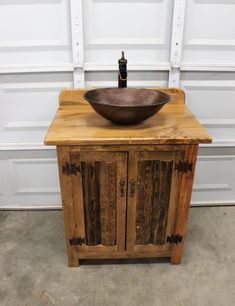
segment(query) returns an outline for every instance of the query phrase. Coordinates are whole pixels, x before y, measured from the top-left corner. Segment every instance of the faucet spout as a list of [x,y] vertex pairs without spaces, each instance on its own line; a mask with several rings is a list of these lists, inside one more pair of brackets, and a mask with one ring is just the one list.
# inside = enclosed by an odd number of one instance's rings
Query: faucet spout
[[127,60],[125,58],[124,51],[122,51],[122,55],[118,62],[119,66],[118,84],[119,89],[120,88],[124,88],[127,87]]

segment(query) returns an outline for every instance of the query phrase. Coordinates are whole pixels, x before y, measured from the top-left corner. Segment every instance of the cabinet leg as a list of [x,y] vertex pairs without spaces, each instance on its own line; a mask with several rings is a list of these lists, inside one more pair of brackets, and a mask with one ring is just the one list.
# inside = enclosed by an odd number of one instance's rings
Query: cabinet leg
[[183,253],[183,243],[180,245],[174,246],[173,251],[172,258],[171,256],[170,263],[174,265],[180,264],[182,259]]
[[77,248],[73,246],[70,246],[68,243],[67,246],[67,250],[68,266],[71,267],[78,267],[79,265],[79,261]]
[[79,265],[78,253],[76,247],[70,245],[69,240],[74,236],[75,232],[74,223],[75,225],[75,218],[73,206],[73,201],[74,201],[73,197],[72,180],[71,176],[64,175],[63,170],[63,164],[70,164],[70,146],[58,146],[57,149],[58,165],[59,169],[62,200],[63,212],[64,224],[65,234],[65,238],[67,250],[68,262],[69,267],[78,267]]
[[172,257],[171,258],[170,263],[173,265],[179,265],[181,262],[181,258],[174,259],[176,258]]
[[79,259],[75,258],[71,258],[71,256],[68,256],[68,266],[71,267],[79,267],[80,266]]

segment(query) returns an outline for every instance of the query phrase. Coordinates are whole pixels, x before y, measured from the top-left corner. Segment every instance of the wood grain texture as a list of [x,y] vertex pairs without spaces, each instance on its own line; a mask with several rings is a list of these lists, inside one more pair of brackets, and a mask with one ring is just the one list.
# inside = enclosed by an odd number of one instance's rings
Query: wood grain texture
[[[95,152],[86,152],[72,151],[70,147],[70,155],[71,162],[81,166],[81,173],[72,176],[73,188],[74,212],[77,237],[86,237],[86,244],[79,245],[76,247],[79,254],[85,252],[109,252],[124,251],[125,245],[125,227],[126,205],[126,190],[127,168],[127,156],[126,152]],[[119,183],[121,179],[124,183],[124,192],[123,197],[120,197]]]
[[160,89],[172,95],[173,100],[162,108],[159,113],[140,124],[129,126],[124,126],[114,125],[97,114],[83,99],[84,90],[79,90],[64,92],[61,93],[60,101],[60,106],[45,139],[45,144],[50,145],[102,145],[107,144],[114,145],[123,144],[127,145],[140,144],[190,144],[207,143],[211,142],[211,138],[183,102],[179,103],[183,98],[183,94],[181,90],[165,89]]
[[101,244],[110,246],[116,244],[116,229],[117,195],[117,162],[101,162],[100,165],[100,213],[101,238]]
[[91,152],[95,153],[102,152],[133,152],[133,151],[137,152],[141,151],[142,152],[156,151],[160,152],[164,151],[164,152],[176,150],[174,151],[183,151],[186,149],[187,145],[179,145],[181,144],[173,145],[140,145],[142,144],[136,145],[124,145],[126,144],[118,145],[109,145],[108,143],[105,145],[80,145],[82,146],[75,145],[71,146],[71,150],[72,154],[76,154],[78,152],[87,152],[85,153]]
[[137,190],[134,197],[130,197],[130,186],[129,189],[127,207],[127,246],[126,250],[129,252],[141,252],[168,251],[172,249],[172,245],[166,243],[166,239],[167,235],[171,235],[175,230],[175,222],[179,200],[179,194],[175,188],[179,189],[181,173],[174,171],[174,165],[179,159],[184,158],[184,151],[177,151],[177,146],[166,146],[168,150],[163,146],[157,151],[148,150],[144,151],[130,151],[128,162],[128,179],[137,179]]
[[[126,195],[127,187],[127,152],[118,152],[116,157],[118,162],[117,167],[117,187],[118,185],[117,192],[117,220],[116,224],[117,242],[117,252],[123,251],[125,250],[126,234],[126,209],[127,193]],[[120,181],[124,182],[123,188],[124,186],[124,190],[123,196],[121,196],[120,189]]]
[[[158,176],[158,186],[155,182],[154,186],[155,188],[155,193],[152,194],[152,201],[153,205],[151,225],[151,230],[150,243],[157,244],[165,244],[166,234],[166,230],[168,213],[170,201],[171,180],[172,178],[172,168],[173,162],[166,161],[161,161],[158,169],[154,169],[155,174],[153,176],[153,183],[155,177]],[[158,175],[157,173],[158,170]]]
[[72,187],[72,181],[71,176],[64,175],[62,169],[62,165],[66,163],[70,163],[70,149],[68,146],[64,147],[57,147],[58,169],[59,167],[60,182],[62,202],[64,220],[65,234],[67,250],[68,258],[68,263],[70,267],[75,267],[79,265],[78,253],[76,247],[69,244],[69,240],[74,236],[76,236],[76,229],[77,229],[75,216],[74,213],[74,203]]
[[151,251],[147,250],[149,251],[137,252],[115,252],[111,253],[103,252],[105,253],[100,252],[94,253],[96,252],[87,252],[79,253],[78,257],[81,259],[108,259],[135,258],[147,258],[170,257],[172,252],[170,251],[172,250],[153,250]]
[[151,223],[152,205],[152,195],[153,191],[152,176],[152,161],[139,161],[138,164],[137,192],[136,215],[136,244],[149,244],[150,238]]
[[162,175],[161,171],[162,171],[161,167],[162,163],[166,163],[162,161],[154,160],[156,161],[151,161],[152,179],[153,180],[149,182],[152,186],[151,202],[152,210],[151,208],[150,223],[150,235],[148,243],[154,244],[158,244],[157,241],[156,237],[160,235],[159,234],[157,230],[159,219],[158,217],[161,203],[159,203],[161,187],[162,185],[160,179]]
[[172,173],[172,162],[155,160],[138,161],[138,184],[137,201],[136,224],[136,244],[165,244],[166,230],[167,221],[170,198],[171,181]]
[[185,153],[184,160],[192,164],[192,171],[186,172],[183,173],[180,187],[179,196],[179,205],[178,212],[176,218],[176,222],[175,233],[183,237],[182,243],[176,244],[173,246],[173,250],[171,260],[171,264],[179,264],[181,261],[183,253],[187,222],[190,202],[192,192],[193,182],[195,171],[196,162],[198,147],[197,145],[189,145]]
[[[83,201],[83,200],[82,177],[80,172],[79,171],[76,175],[72,175],[72,183],[73,203],[74,216],[75,218],[76,233],[75,237],[81,237],[82,239],[86,238],[85,223],[85,217]],[[70,153],[70,160],[72,164],[75,164],[81,168],[80,155],[81,154],[77,154],[71,155]],[[82,246],[79,245],[78,244],[77,248],[78,252],[81,247]]]
[[86,240],[86,244],[89,246],[97,245],[101,243],[101,238],[100,207],[100,162],[90,162],[86,161],[81,163],[82,176],[83,186],[83,195],[85,215]]
[[181,182],[182,174],[183,173],[174,170],[175,168],[175,164],[177,164],[180,160],[184,160],[185,151],[181,151],[176,149],[174,152],[173,160],[174,160],[172,172],[171,184],[170,195],[170,200],[169,198],[170,203],[169,207],[168,214],[166,229],[166,237],[171,235],[175,233],[177,213],[179,205],[179,191]]
[[129,252],[133,252],[135,251],[136,231],[136,209],[137,193],[132,197],[130,197],[130,180],[134,179],[133,180],[137,181],[138,170],[137,166],[138,162],[138,152],[129,152],[128,161],[128,195],[127,202],[126,233],[126,250]]

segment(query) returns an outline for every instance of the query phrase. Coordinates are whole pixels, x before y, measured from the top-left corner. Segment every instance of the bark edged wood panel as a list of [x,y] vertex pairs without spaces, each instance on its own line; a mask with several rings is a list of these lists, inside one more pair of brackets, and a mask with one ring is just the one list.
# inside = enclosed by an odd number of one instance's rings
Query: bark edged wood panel
[[99,173],[100,163],[98,162],[83,162],[81,163],[83,187],[84,211],[85,215],[86,235],[86,244],[90,246],[97,245],[101,243],[100,220],[100,177]]
[[116,245],[116,223],[117,201],[117,167],[116,163],[106,162],[100,162],[100,181],[102,182],[100,186],[100,210],[101,232],[101,245]]
[[109,245],[116,245],[116,206],[117,198],[116,200],[117,189],[116,185],[117,175],[117,166],[115,162],[93,161],[83,161],[81,164],[82,174],[84,207],[86,231],[86,243],[88,246],[92,246],[100,244],[109,246]]
[[137,198],[136,217],[136,245],[155,244],[165,244],[167,220],[170,198],[171,181],[172,173],[172,169],[173,161],[147,160],[143,160],[138,162]]

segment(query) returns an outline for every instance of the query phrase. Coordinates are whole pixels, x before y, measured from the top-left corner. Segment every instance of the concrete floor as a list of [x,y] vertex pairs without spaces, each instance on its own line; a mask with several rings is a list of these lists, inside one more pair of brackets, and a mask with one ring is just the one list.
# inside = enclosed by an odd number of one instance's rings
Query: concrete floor
[[0,306],[45,306],[49,305],[66,306],[144,306],[235,306],[235,207],[216,207],[214,208],[191,208],[184,259],[181,265],[175,266],[154,260],[136,261],[104,261],[101,265],[96,262],[86,261],[81,262],[80,268],[68,268],[64,244],[63,227],[61,211],[54,211],[0,212]]

